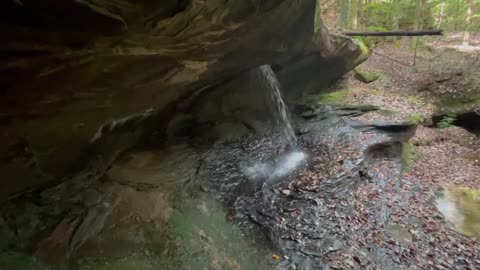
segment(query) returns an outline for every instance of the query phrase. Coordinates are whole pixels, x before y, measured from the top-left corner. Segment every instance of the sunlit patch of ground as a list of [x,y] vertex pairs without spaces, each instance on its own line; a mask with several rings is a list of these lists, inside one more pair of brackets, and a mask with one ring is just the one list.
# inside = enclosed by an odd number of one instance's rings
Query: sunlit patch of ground
[[446,218],[455,225],[456,229],[465,234],[474,236],[480,239],[480,189],[466,188],[454,188],[446,189],[443,195],[436,200],[437,206],[438,208]]

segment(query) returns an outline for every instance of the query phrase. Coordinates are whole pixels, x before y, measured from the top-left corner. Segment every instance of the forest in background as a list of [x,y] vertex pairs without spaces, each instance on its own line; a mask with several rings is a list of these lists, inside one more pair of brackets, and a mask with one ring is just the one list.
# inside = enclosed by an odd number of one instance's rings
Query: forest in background
[[351,30],[360,31],[379,31],[412,30],[441,29],[451,32],[463,32],[463,46],[469,46],[470,36],[472,32],[480,32],[480,0],[322,0],[323,16],[330,28],[334,28],[338,31],[347,31]]

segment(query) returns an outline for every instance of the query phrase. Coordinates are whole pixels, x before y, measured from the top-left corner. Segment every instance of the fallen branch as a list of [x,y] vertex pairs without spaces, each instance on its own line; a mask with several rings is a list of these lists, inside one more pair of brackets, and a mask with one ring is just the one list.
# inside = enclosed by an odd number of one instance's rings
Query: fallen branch
[[344,35],[351,36],[417,36],[438,35],[443,35],[443,30],[420,30],[418,31],[400,31],[378,32],[348,32],[344,33]]

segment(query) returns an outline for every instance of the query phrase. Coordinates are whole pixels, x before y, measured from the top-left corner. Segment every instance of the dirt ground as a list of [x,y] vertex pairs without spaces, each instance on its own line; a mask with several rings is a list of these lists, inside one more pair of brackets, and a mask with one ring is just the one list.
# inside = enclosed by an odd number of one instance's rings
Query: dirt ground
[[[442,39],[429,39],[419,52],[415,68],[413,64],[413,54],[408,49],[408,39],[375,47],[372,56],[364,63],[357,68],[362,71],[374,72],[380,75],[380,79],[370,83],[363,83],[356,79],[353,72],[347,74],[342,82],[335,86],[336,90],[343,91],[345,99],[352,104],[370,104],[378,106],[380,110],[362,115],[358,118],[365,121],[388,120],[413,121],[419,124],[415,135],[410,141],[406,155],[407,168],[403,174],[400,189],[393,187],[399,183],[391,183],[392,187],[383,189],[391,194],[392,198],[400,197],[408,202],[390,200],[392,205],[398,204],[391,213],[392,220],[405,224],[405,219],[419,219],[418,225],[404,227],[408,232],[402,233],[407,235],[411,234],[414,240],[405,246],[393,241],[390,248],[399,252],[407,252],[408,264],[423,269],[478,269],[480,262],[475,254],[480,254],[480,215],[480,137],[460,127],[447,124],[445,128],[431,127],[430,117],[435,114],[458,108],[457,104],[450,108],[451,103],[444,102],[449,98],[462,101],[469,97],[469,102],[460,102],[463,109],[474,110],[480,108],[478,100],[478,82],[475,78],[480,77],[480,58],[477,51],[460,52],[445,45],[455,39],[449,36]],[[474,194],[472,205],[462,210],[463,227],[471,228],[468,232],[462,231],[458,224],[456,228],[446,214],[442,214],[434,204],[437,197],[448,190],[460,190],[463,195]],[[367,186],[359,189],[355,196],[356,200],[368,202],[372,200],[372,189]],[[464,260],[464,266],[458,268],[458,259]]]

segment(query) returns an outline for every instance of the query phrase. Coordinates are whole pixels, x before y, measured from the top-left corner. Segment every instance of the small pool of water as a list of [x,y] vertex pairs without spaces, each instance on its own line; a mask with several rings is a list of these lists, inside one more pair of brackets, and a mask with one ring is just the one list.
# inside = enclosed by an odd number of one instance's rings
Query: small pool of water
[[480,189],[462,188],[448,188],[440,197],[436,199],[436,205],[439,210],[445,217],[449,221],[454,224],[456,229],[463,234],[470,235],[480,239]]

